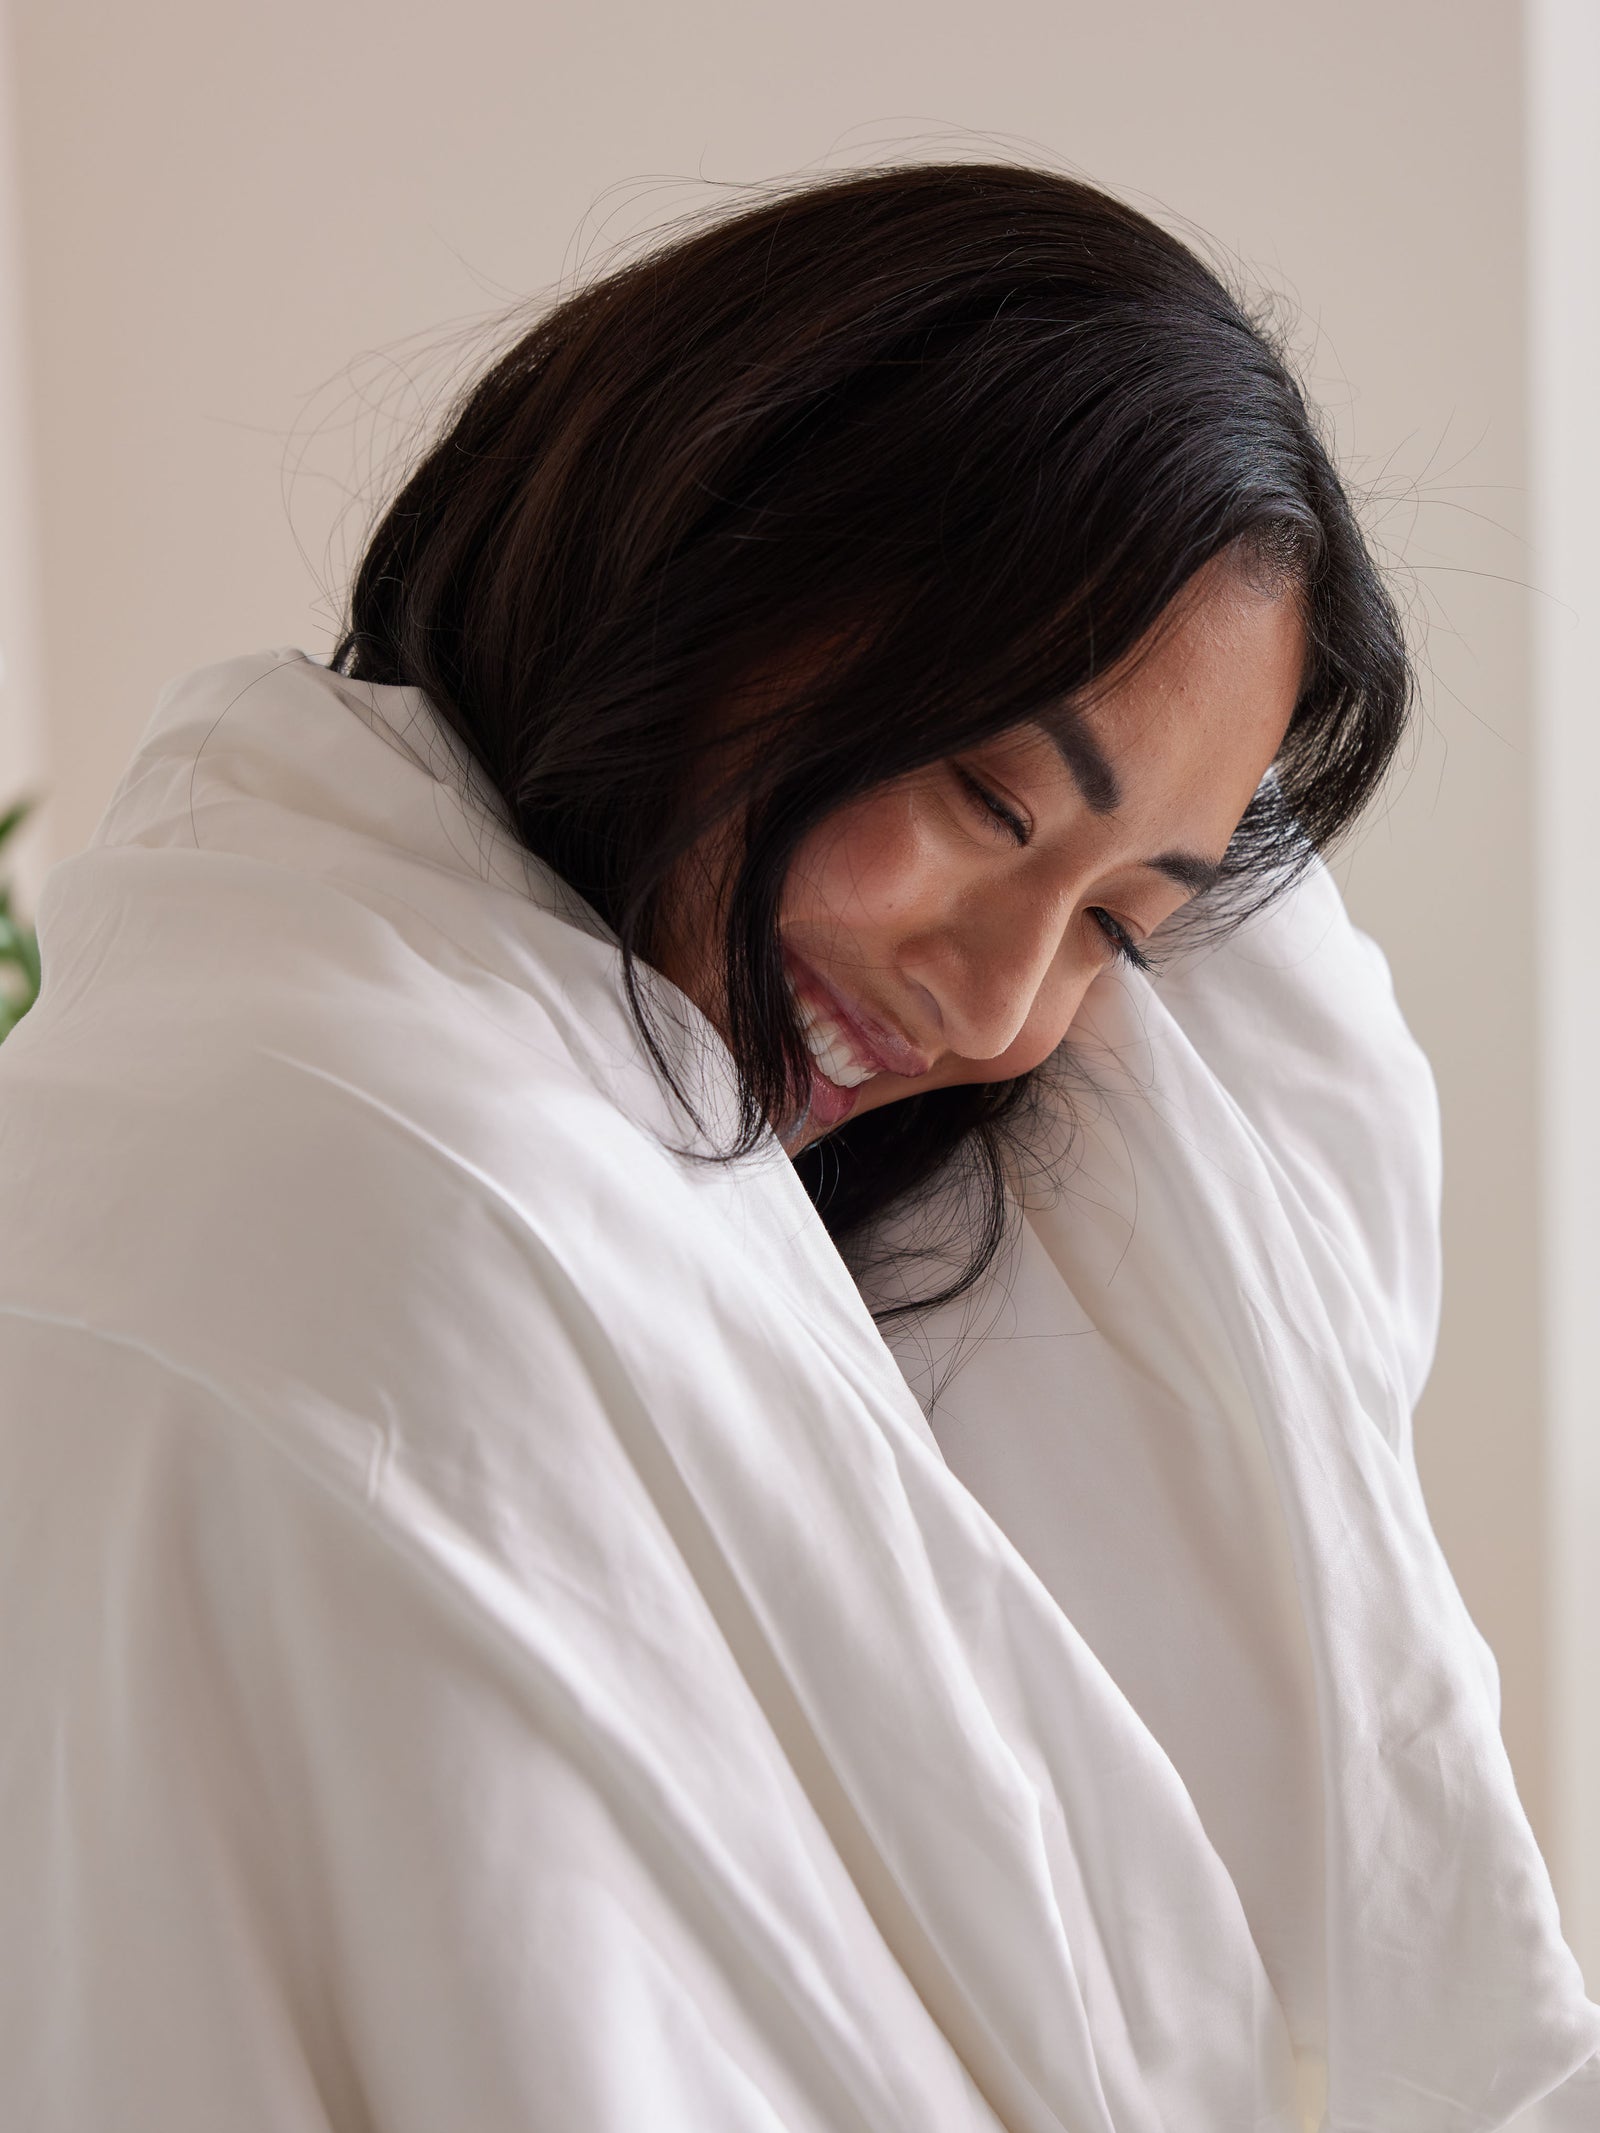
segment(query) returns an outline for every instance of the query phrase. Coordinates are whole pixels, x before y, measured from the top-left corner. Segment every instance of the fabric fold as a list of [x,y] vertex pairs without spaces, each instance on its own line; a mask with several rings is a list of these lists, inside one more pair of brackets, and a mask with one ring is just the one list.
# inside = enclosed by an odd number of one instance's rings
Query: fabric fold
[[[493,792],[414,692],[357,686],[288,650],[202,670],[165,696],[88,851],[54,870],[39,905],[45,993],[0,1054],[0,1181],[24,1218],[0,1236],[0,1514],[7,1522],[0,1628],[17,1751],[6,1761],[0,1899],[12,1924],[0,2040],[43,2126],[213,2127],[256,2127],[690,2128],[997,2127],[1024,2133],[1297,2133],[1321,2119],[1331,2133],[1489,2130],[1568,2081],[1600,2042],[1497,1740],[1492,1672],[1426,1523],[1408,1438],[1436,1310],[1437,1118],[1380,964],[1321,875],[1235,943],[1160,983],[1096,989],[1068,1191],[1027,1214],[1016,1255],[936,1402],[916,1397],[922,1363],[975,1327],[970,1312],[890,1351],[775,1141],[736,1165],[707,1163],[636,1039],[607,928],[518,845]],[[662,981],[658,992],[709,1140],[732,1118],[731,1062],[705,1019]]]

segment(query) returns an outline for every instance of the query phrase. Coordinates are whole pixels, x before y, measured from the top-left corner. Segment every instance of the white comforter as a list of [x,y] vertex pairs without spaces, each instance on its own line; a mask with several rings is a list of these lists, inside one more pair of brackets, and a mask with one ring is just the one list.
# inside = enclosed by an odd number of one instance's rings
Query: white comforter
[[[1433,1091],[1372,946],[1351,930],[1324,875],[1230,946],[1158,981],[1103,983],[1081,1037],[1093,1083],[1066,1188],[982,1295],[899,1343],[903,1376],[778,1149],[731,1169],[671,1153],[686,1131],[639,1055],[604,932],[522,853],[414,695],[351,685],[291,651],[210,668],[168,691],[91,849],[50,875],[40,907],[45,997],[0,1051],[0,2078],[3,2122],[36,2133],[930,2133],[1001,2126],[1030,2133],[1486,2133],[1545,2096],[1540,2131],[1600,2127],[1600,2012],[1586,2001],[1497,1739],[1495,1677],[1427,1527],[1407,1435],[1437,1309]],[[726,1053],[684,1002],[685,1050],[715,1129],[730,1114]]]

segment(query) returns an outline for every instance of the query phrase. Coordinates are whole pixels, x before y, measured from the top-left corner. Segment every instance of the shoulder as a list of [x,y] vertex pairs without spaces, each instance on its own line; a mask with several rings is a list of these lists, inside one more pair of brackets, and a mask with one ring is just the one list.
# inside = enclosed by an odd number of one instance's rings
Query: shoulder
[[619,1245],[674,1231],[683,1184],[663,1141],[606,1094],[549,1004],[435,940],[423,944],[383,916],[315,881],[275,879],[254,923],[217,922],[219,900],[250,900],[259,863],[226,856],[163,898],[149,876],[194,854],[146,852],[102,856],[142,870],[137,943],[108,915],[91,953],[80,934],[75,977],[58,984],[4,1047],[0,1187],[17,1216],[0,1236],[0,1298],[130,1337],[275,1413],[302,1387],[358,1407],[394,1368],[421,1379],[484,1368],[491,1350],[521,1345],[562,1286],[561,1259],[580,1261],[599,1231]]

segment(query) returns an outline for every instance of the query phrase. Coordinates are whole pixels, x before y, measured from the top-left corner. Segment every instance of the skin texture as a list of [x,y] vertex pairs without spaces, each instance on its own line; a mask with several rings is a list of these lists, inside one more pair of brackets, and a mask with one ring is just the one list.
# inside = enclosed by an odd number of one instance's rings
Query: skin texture
[[[929,1087],[1015,1077],[1042,1063],[1063,1040],[1093,980],[1176,912],[1195,891],[1151,862],[1172,853],[1215,864],[1281,746],[1296,698],[1306,646],[1295,594],[1264,591],[1222,560],[1198,574],[1146,648],[1109,682],[1081,719],[1118,786],[1116,804],[1081,783],[1043,729],[1028,725],[869,793],[830,816],[798,849],[785,889],[779,924],[790,979],[803,999],[835,1016],[859,1053],[872,1052],[885,1067],[843,1100],[816,1076],[810,1117],[775,1124],[794,1155],[847,1113],[874,1108]],[[691,930],[667,972],[716,1023],[720,1003],[703,954],[715,898],[691,905]],[[999,817],[973,781],[1017,823]]]

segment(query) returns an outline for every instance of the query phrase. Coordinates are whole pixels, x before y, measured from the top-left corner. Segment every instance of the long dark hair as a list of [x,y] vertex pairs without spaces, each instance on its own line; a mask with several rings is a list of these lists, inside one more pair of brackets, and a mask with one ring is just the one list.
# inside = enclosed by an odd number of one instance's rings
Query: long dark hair
[[[519,836],[615,929],[631,1007],[663,1073],[672,1074],[635,967],[659,952],[679,862],[719,820],[742,822],[723,904],[727,1031],[743,1098],[733,1157],[748,1153],[806,1085],[807,1058],[782,975],[779,900],[796,846],[846,800],[1034,718],[1069,722],[1091,688],[1134,651],[1201,567],[1227,550],[1293,584],[1307,620],[1305,684],[1278,762],[1235,837],[1213,909],[1259,903],[1348,825],[1384,775],[1406,721],[1412,686],[1400,622],[1303,395],[1275,338],[1189,249],[1138,212],[1079,181],[1023,166],[943,164],[882,169],[791,187],[670,241],[548,310],[468,391],[375,527],[333,663],[354,678],[420,688],[504,796]],[[971,1287],[1005,1236],[1007,1164],[1035,1093],[1024,1078],[916,1094],[850,1121],[798,1158],[798,1170],[842,1250],[936,1182],[965,1179],[963,1262],[925,1306]],[[794,685],[732,722],[712,718],[756,676],[790,672]]]

